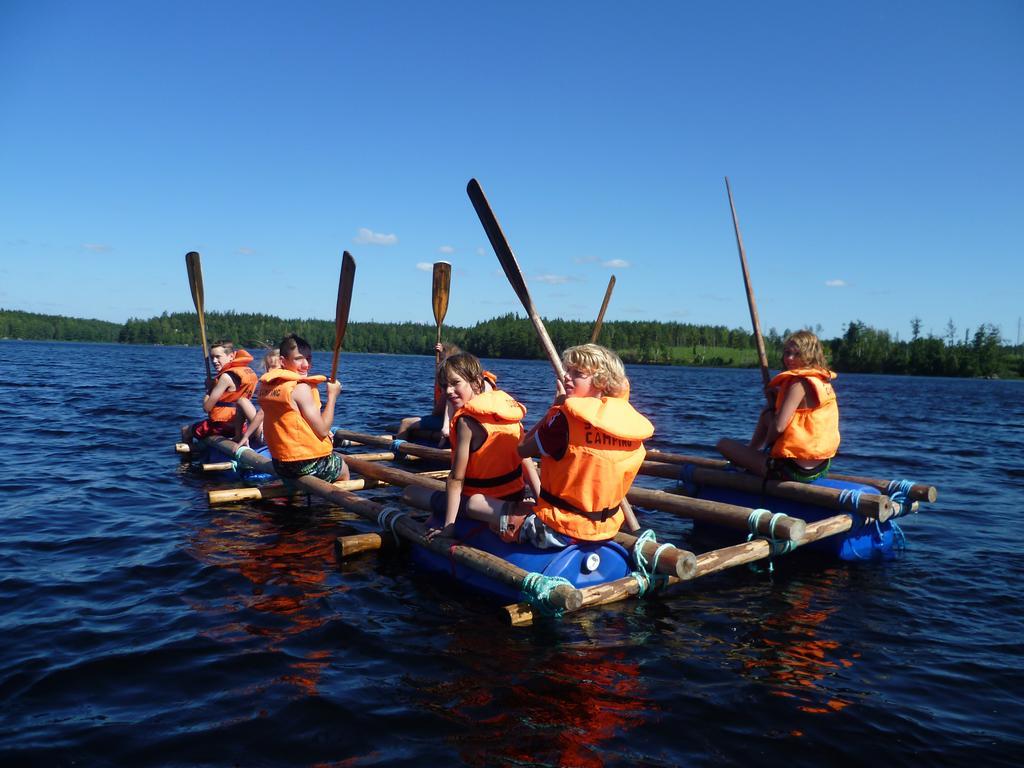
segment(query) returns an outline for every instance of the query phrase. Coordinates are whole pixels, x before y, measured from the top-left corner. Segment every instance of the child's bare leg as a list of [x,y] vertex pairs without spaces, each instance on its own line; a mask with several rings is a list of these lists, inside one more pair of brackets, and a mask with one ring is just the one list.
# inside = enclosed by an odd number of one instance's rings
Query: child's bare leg
[[475,494],[467,499],[465,507],[466,516],[479,521],[486,522],[493,531],[497,531],[502,515],[528,515],[533,513],[533,507],[531,503],[524,502],[514,503],[507,502],[500,499],[479,494]]
[[734,464],[762,477],[767,476],[767,456],[760,451],[733,439],[723,438],[717,443],[716,448],[723,456]]
[[432,489],[420,486],[410,485],[404,489],[402,496],[402,501],[410,505],[418,508],[427,510],[431,509],[431,498],[434,492]]
[[192,430],[191,425],[183,425],[181,429],[181,442],[186,443],[191,443],[192,439]]
[[336,482],[341,481],[348,481],[350,478],[350,471],[347,463],[343,461],[342,466],[341,472],[340,472]]
[[401,420],[398,431],[393,435],[397,439],[404,439],[409,431],[419,425],[421,421],[421,417],[406,417]]

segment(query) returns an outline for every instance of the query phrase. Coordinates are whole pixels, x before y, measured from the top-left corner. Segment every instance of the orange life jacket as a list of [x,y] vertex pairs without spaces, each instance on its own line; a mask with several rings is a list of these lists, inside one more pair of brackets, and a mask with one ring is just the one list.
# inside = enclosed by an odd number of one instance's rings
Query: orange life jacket
[[518,455],[518,446],[524,431],[521,423],[527,409],[504,391],[496,390],[477,394],[454,414],[450,427],[453,457],[458,449],[457,432],[457,421],[463,416],[470,416],[482,426],[486,433],[486,437],[482,445],[475,451],[470,452],[462,493],[465,497],[477,493],[493,497],[502,497],[523,490],[522,458]]
[[302,377],[299,373],[285,369],[275,369],[264,374],[260,379],[262,386],[260,402],[264,413],[264,438],[274,459],[281,461],[295,461],[316,459],[328,455],[333,449],[333,438],[329,435],[320,439],[293,402],[292,393],[298,383],[310,384],[315,407],[320,410],[321,402],[317,385],[326,381],[323,375]]
[[497,375],[487,370],[482,370],[482,378],[489,382],[493,389],[497,389]]
[[780,409],[790,387],[801,379],[811,386],[815,393],[819,404],[814,407],[797,409],[789,425],[772,444],[771,456],[777,458],[790,458],[804,460],[822,460],[834,457],[840,444],[838,407],[835,393],[830,381],[837,376],[834,372],[813,368],[805,368],[782,372],[772,379],[769,386],[779,387],[775,405],[776,413]]
[[247,364],[253,362],[253,357],[245,349],[240,349],[235,352],[234,358],[220,370],[217,378],[225,374],[229,374],[235,382],[236,390],[224,392],[210,411],[208,417],[211,422],[228,422],[234,418],[237,408],[237,402],[241,397],[252,398],[258,378],[255,373]]
[[549,417],[556,410],[564,414],[569,428],[568,448],[561,460],[546,456],[542,458],[541,497],[533,509],[539,519],[555,531],[577,539],[595,541],[609,539],[617,533],[625,517],[619,505],[630,487],[646,454],[642,441],[654,433],[653,425],[622,397],[570,397],[549,412]]

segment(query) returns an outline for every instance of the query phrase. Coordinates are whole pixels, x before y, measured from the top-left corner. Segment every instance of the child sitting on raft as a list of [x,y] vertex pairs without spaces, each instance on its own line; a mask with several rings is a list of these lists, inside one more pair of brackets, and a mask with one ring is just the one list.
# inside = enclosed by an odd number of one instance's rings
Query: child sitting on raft
[[349,479],[349,470],[339,454],[334,453],[331,429],[334,420],[336,401],[341,388],[340,381],[327,382],[327,403],[322,407],[317,385],[326,381],[326,377],[309,375],[312,358],[310,345],[296,334],[288,334],[280,344],[281,368],[268,371],[260,379],[262,390],[260,400],[263,416],[264,437],[271,453],[276,474],[286,481],[309,475],[331,482]]
[[461,352],[460,347],[454,343],[444,342],[436,344],[435,351],[437,358],[432,412],[427,416],[419,417],[406,417],[402,419],[395,434],[395,439],[407,439],[409,432],[414,429],[428,431],[441,431],[442,437],[440,444],[445,444],[452,412],[446,412],[447,399],[438,379],[441,365],[447,358]]
[[766,391],[774,398],[774,406],[766,406],[762,411],[753,436],[747,446],[734,439],[724,438],[717,443],[717,450],[733,463],[765,478],[809,483],[827,474],[840,443],[838,409],[835,393],[830,381],[837,375],[829,369],[820,340],[811,331],[803,330],[790,335],[784,343],[783,360],[785,370],[772,379]]
[[417,506],[430,506],[436,517],[443,518],[442,528],[431,527],[426,534],[429,540],[438,535],[453,536],[455,521],[466,500],[475,494],[515,503],[523,501],[527,481],[535,497],[540,491],[540,482],[533,461],[519,456],[518,447],[524,433],[522,421],[527,409],[508,394],[489,385],[479,360],[471,354],[463,352],[447,357],[438,370],[438,385],[443,391],[454,414],[451,419],[452,463],[444,492],[409,485],[404,494],[405,500]]
[[255,410],[250,401],[257,383],[256,374],[248,365],[254,358],[244,349],[235,350],[232,341],[221,340],[214,343],[210,349],[210,360],[216,375],[211,387],[203,400],[203,409],[209,414],[205,419],[182,427],[182,441],[186,443],[213,435],[238,438],[242,431],[243,418],[251,421],[255,415]]
[[[264,445],[263,422],[263,413],[259,404],[259,400],[263,386],[261,382],[257,382],[256,388],[251,402],[256,412],[256,417],[250,420],[239,441],[239,445],[246,446],[252,444],[258,446]],[[279,347],[267,347],[261,365],[263,373],[281,368],[281,356]]]
[[551,408],[539,424],[525,436],[517,451],[522,458],[541,456],[541,488],[536,503],[516,503],[476,494],[466,502],[466,516],[486,521],[506,542],[528,544],[541,548],[558,548],[571,545],[575,540],[602,541],[613,538],[624,522],[623,501],[646,455],[642,441],[654,434],[653,424],[631,406],[625,396],[629,389],[623,364],[615,352],[591,343],[565,349],[562,359],[566,372],[563,395],[561,386]]

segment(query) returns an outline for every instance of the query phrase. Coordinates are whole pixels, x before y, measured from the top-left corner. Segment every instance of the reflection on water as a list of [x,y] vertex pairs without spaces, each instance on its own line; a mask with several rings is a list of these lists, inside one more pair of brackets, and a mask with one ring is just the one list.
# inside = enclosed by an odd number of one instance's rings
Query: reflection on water
[[743,638],[743,645],[737,648],[745,675],[765,686],[771,695],[791,699],[800,711],[819,714],[840,711],[851,703],[846,694],[836,689],[846,687],[837,683],[837,672],[852,668],[859,655],[856,651],[843,652],[843,646],[837,635],[829,632],[829,620],[836,609],[835,596],[849,587],[848,570],[831,569],[812,585],[796,581],[773,593],[774,602],[783,601],[785,606],[773,606],[774,610],[766,616],[756,631]]
[[419,693],[443,718],[460,727],[456,745],[463,764],[477,766],[515,765],[604,766],[608,741],[629,737],[628,733],[653,712],[652,702],[646,700],[640,664],[627,648],[601,648],[577,646],[539,649],[528,645],[504,642],[491,636],[467,633],[453,638],[450,650],[462,660],[458,674],[446,681],[423,687]]
[[[326,520],[309,510],[288,506],[283,501],[267,504],[273,512],[231,509],[226,511],[213,511],[208,524],[197,529],[190,538],[190,551],[200,562],[235,571],[251,583],[251,591],[225,603],[193,602],[191,608],[213,620],[203,634],[220,642],[229,642],[253,636],[261,638],[264,651],[279,651],[284,640],[320,627],[326,619],[318,603],[332,592],[326,584],[328,574],[336,570],[333,541],[343,531],[336,520]],[[289,660],[293,672],[280,679],[295,686],[305,695],[315,695],[321,674],[330,657],[329,649],[309,649],[304,659]]]

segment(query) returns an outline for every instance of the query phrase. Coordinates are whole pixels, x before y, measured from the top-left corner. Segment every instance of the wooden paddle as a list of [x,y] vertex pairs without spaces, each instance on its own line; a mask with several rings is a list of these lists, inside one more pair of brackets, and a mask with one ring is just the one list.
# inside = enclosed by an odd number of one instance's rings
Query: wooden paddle
[[[767,389],[770,379],[768,364],[763,337],[760,326],[752,285],[737,217],[728,177],[725,177],[725,181],[737,243],[747,298],[759,360],[764,387]],[[772,398],[765,393],[770,405],[773,403]]]
[[356,265],[353,257],[348,251],[344,251],[340,276],[335,319],[336,327],[330,381],[335,381],[340,351],[346,331],[351,302]]
[[601,307],[590,338],[590,343],[596,343],[599,337],[604,316],[611,297],[616,280],[615,276],[611,275]]
[[192,251],[187,253],[185,257],[190,288],[193,300],[197,313],[206,372],[207,389],[212,385],[212,374],[206,332],[204,306],[204,291],[200,257],[200,253]]
[[543,346],[557,378],[560,383],[564,381],[565,374],[560,358],[532,301],[521,270],[481,187],[475,179],[471,179],[467,186],[467,192],[502,267],[509,281],[524,307]]
[[[471,179],[467,186],[467,192],[485,230],[506,275],[528,314],[548,357],[560,386],[563,384],[566,375],[559,356],[534,305],[527,288],[523,274],[480,185],[475,179]],[[627,499],[622,499],[621,505],[624,513],[626,525],[633,531],[640,530],[640,525]]]
[[[449,300],[451,269],[451,264],[444,261],[438,261],[433,264],[432,299],[433,311],[437,329],[437,344],[441,344],[441,327],[447,311]],[[440,362],[441,352],[436,352],[436,361]]]

